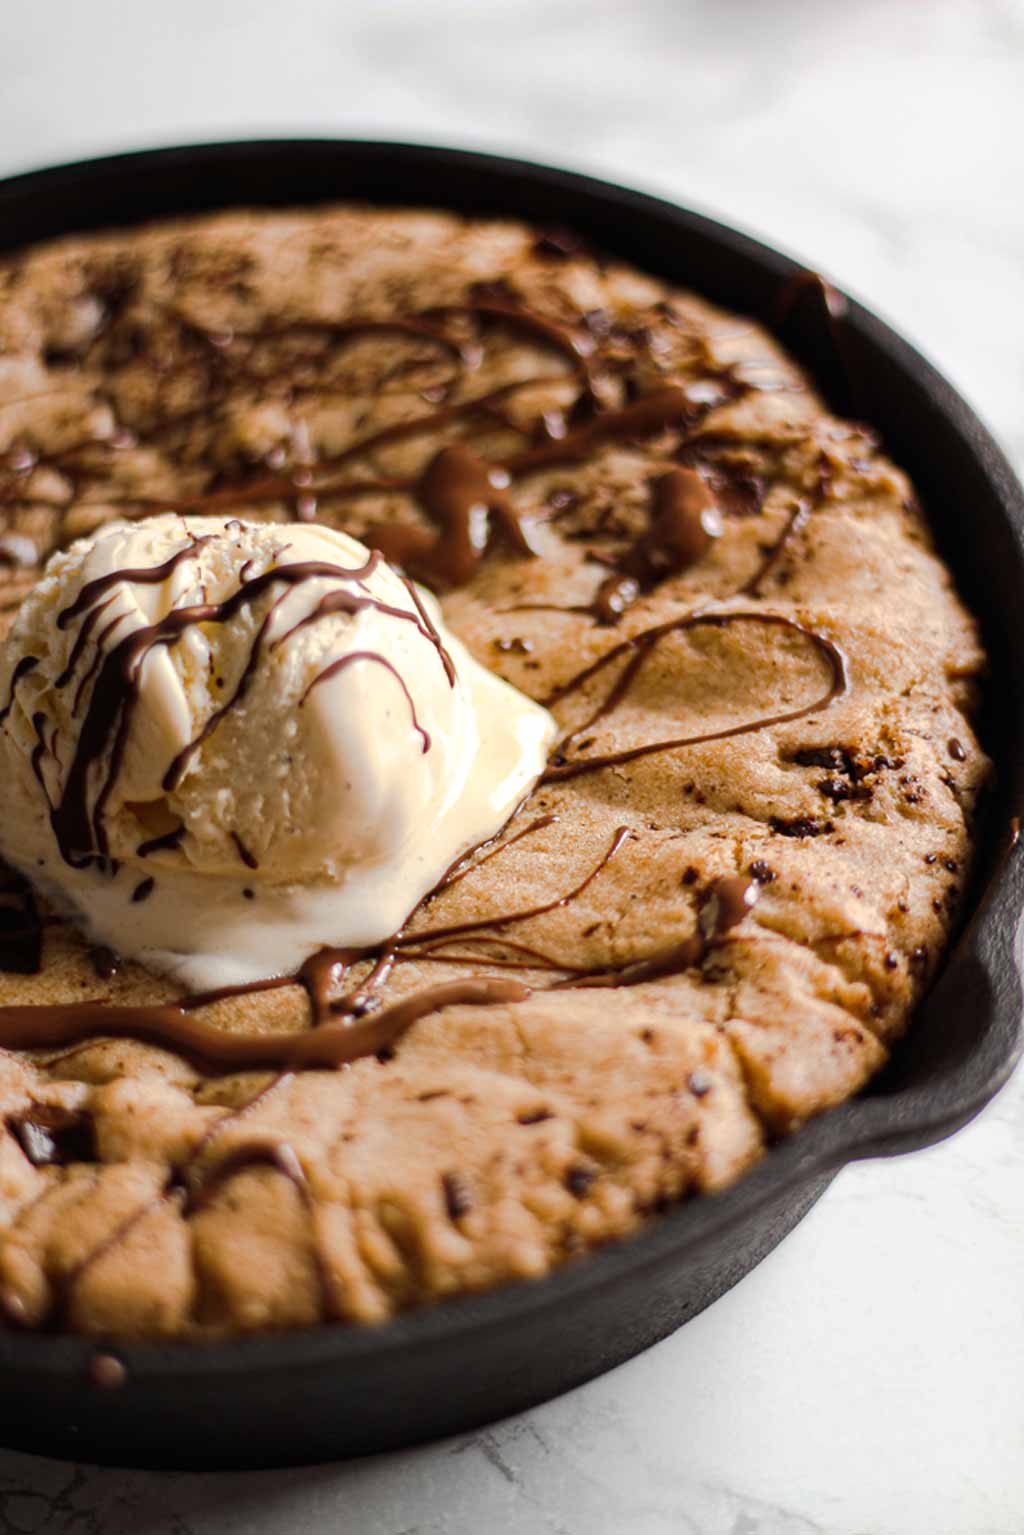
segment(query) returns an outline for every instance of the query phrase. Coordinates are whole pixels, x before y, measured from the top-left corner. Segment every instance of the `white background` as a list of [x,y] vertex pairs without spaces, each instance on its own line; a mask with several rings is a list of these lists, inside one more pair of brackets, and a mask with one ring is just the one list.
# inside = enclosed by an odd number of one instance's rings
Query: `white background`
[[[897,322],[954,378],[1024,468],[1024,0],[421,0],[168,0],[0,0],[0,173],[117,148],[262,133],[337,132],[502,148],[607,174],[715,212],[798,253]],[[0,1451],[0,1535],[143,1535],[533,1535],[1020,1535],[1024,1528],[1024,1083],[1018,1081],[967,1131],[936,1151],[848,1170],[796,1233],[744,1283],[672,1339],[600,1381],[518,1419],[436,1447],[343,1466],[243,1476],[165,1476],[73,1468]]]

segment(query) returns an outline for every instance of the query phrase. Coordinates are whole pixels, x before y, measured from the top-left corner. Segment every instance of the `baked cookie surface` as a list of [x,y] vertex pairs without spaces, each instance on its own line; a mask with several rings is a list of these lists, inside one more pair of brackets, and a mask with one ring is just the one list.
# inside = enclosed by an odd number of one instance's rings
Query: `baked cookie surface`
[[[276,521],[321,519],[376,547],[438,591],[448,623],[481,662],[553,709],[563,732],[545,778],[495,841],[472,854],[416,911],[393,950],[373,953],[329,980],[371,1019],[425,989],[474,976],[516,978],[521,999],[438,1006],[381,1048],[334,1069],[229,1069],[140,1038],[94,1038],[65,1048],[0,1054],[0,1301],[9,1323],[123,1336],[211,1334],[383,1318],[414,1304],[534,1275],[643,1225],[674,1200],[728,1186],[779,1136],[853,1093],[884,1063],[941,955],[970,866],[972,812],[988,766],[971,727],[983,654],[907,482],[864,428],[836,420],[764,330],[661,283],[519,224],[463,221],[441,213],[341,210],[238,214],[53,244],[0,268],[0,594],[7,623],[47,554],[109,520],[173,508]],[[64,922],[40,909],[40,968],[31,968],[32,904],[13,881],[0,951],[6,1008],[100,1000],[127,1007],[176,1002],[171,984],[94,951]],[[310,997],[300,984],[223,999],[201,1010],[210,1025],[245,1036],[310,1030]],[[466,505],[484,508],[483,534],[466,539]]]

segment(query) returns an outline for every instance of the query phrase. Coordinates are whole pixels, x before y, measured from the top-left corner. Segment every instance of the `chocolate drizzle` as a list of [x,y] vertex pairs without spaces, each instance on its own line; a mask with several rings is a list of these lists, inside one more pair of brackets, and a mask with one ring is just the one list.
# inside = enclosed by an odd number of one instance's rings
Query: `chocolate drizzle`
[[212,541],[212,535],[194,538],[179,551],[157,566],[129,569],[117,569],[84,584],[76,598],[58,614],[57,629],[65,630],[81,613],[89,613],[97,607],[97,599],[119,585],[159,585],[168,579],[179,566],[194,559],[202,547]]
[[[197,1018],[181,1004],[120,1006],[99,1002],[52,1005],[0,1006],[0,1038],[7,1049],[35,1050],[57,1047],[98,1038],[143,1039],[190,1056],[214,1068],[234,1070],[274,1067],[297,1068],[334,1068],[390,1046],[419,1019],[448,1006],[508,1004],[524,1000],[530,993],[520,982],[487,977],[451,981],[421,990],[360,1020],[339,1020],[299,1033],[246,1034],[221,1028]],[[258,984],[238,989],[246,992],[264,989]]]
[[644,588],[650,588],[669,575],[681,573],[702,558],[725,529],[721,508],[708,480],[694,468],[679,467],[656,479],[651,488],[652,505],[650,527],[616,563],[616,570],[601,583],[592,606],[595,615],[603,624],[615,624]]
[[258,860],[245,843],[237,831],[232,831],[230,835],[241,861],[247,868],[254,870],[259,867]]
[[[596,383],[599,374],[621,370],[623,336],[634,349],[650,334],[643,326],[629,333],[584,314],[571,326],[523,306],[512,289],[500,282],[476,284],[471,301],[411,315],[356,317],[339,324],[272,326],[257,334],[210,335],[170,314],[223,385],[232,368],[237,383],[257,388],[263,375],[253,367],[253,351],[263,339],[347,340],[362,333],[394,331],[447,350],[457,367],[444,384],[427,392],[435,410],[371,431],[325,461],[297,463],[290,471],[246,476],[173,501],[127,496],[117,503],[126,516],[147,516],[159,510],[213,513],[236,506],[283,500],[301,521],[315,515],[319,502],[385,491],[411,494],[437,530],[434,536],[416,528],[374,529],[368,539],[427,578],[448,586],[470,579],[489,543],[491,520],[518,554],[535,553],[527,527],[506,493],[512,479],[561,462],[578,462],[612,439],[637,440],[671,428],[690,427],[712,407],[755,387],[709,365],[710,392],[667,385],[630,398],[618,408],[602,409]],[[569,367],[568,373],[539,374],[456,400],[451,397],[478,360],[479,347],[444,331],[445,322],[460,320],[513,330],[555,351]],[[498,423],[526,438],[528,444],[501,463],[486,463],[462,441],[442,447],[419,476],[351,477],[346,467],[386,446],[473,420]],[[580,393],[566,415],[545,413],[522,428],[502,413],[502,404],[522,391],[577,379]],[[103,439],[57,455],[52,466],[67,469],[86,452],[100,453],[101,469],[121,439]],[[188,420],[188,415],[164,423],[163,431]],[[94,602],[95,592],[82,593],[83,608]],[[24,473],[9,457],[9,471]]]
[[696,930],[692,935],[661,953],[626,966],[596,971],[555,983],[555,989],[632,986],[659,979],[700,965],[714,946],[753,909],[761,892],[757,881],[738,876],[719,877],[708,887],[699,904]]
[[[396,680],[408,704],[413,728],[420,736],[424,754],[430,749],[431,736],[419,721],[413,697],[403,676],[394,664],[377,652],[363,650],[351,652],[331,662],[313,678],[300,699],[300,706],[304,703],[313,689],[340,673],[356,662],[367,662],[384,667]],[[249,867],[256,867],[255,861]]]
[[[549,707],[556,705],[618,660],[625,659],[626,664],[599,707],[563,740],[552,757],[542,781],[566,779],[639,759],[649,755],[745,734],[809,716],[826,708],[848,691],[849,681],[846,657],[836,642],[793,619],[778,614],[736,610],[724,612],[698,612],[654,626],[618,644],[554,691],[545,701]],[[625,698],[645,661],[665,636],[702,626],[720,628],[743,622],[764,626],[781,628],[806,638],[826,662],[830,676],[828,688],[807,704],[719,730],[646,743],[620,751],[566,760],[564,750],[570,741],[611,712]]]
[[160,851],[172,851],[179,848],[186,834],[186,828],[182,825],[165,833],[146,840],[136,847],[136,856],[143,858]]
[[[142,665],[154,648],[173,646],[195,624],[226,624],[278,585],[285,589],[270,605],[257,630],[242,672],[229,699],[212,713],[194,739],[173,759],[164,776],[163,789],[172,791],[182,779],[196,753],[226,715],[244,696],[254,678],[276,610],[290,589],[320,577],[349,584],[331,590],[294,629],[334,612],[356,613],[369,608],[413,625],[436,648],[449,681],[455,674],[437,632],[417,600],[412,611],[394,606],[357,589],[377,567],[382,556],[374,551],[361,566],[350,568],[319,560],[272,566],[258,575],[243,576],[236,591],[219,603],[200,603],[170,610],[163,618],[134,632],[105,652],[97,640],[96,655],[87,675],[95,677],[72,757],[57,802],[52,806],[51,823],[63,858],[74,868],[94,862],[110,867],[103,813],[119,774],[138,698]],[[162,564],[140,572],[112,573],[87,584],[75,600],[58,615],[58,627],[66,627],[73,617],[82,615],[83,629],[104,602],[109,587],[120,581],[163,580],[181,563],[194,557],[206,539],[197,539]],[[142,844],[147,852],[176,845],[177,831]],[[91,781],[95,768],[107,759],[99,790],[91,797]]]
[[568,904],[582,894],[615,856],[631,835],[628,827],[620,827],[615,832],[608,848],[599,861],[578,884],[566,893],[547,902],[515,912],[464,922],[439,926],[396,938],[393,945],[399,951],[412,945],[423,946],[434,942],[488,929],[500,929],[547,913]]
[[464,585],[475,573],[493,539],[492,517],[518,553],[531,556],[536,552],[524,524],[507,494],[509,475],[502,469],[488,466],[474,452],[460,443],[441,449],[429,462],[416,488],[419,501],[438,530],[435,536],[413,527],[393,526],[369,530],[367,538],[388,558],[433,583],[448,586]]
[[[515,503],[515,481],[555,466],[583,462],[606,445],[677,433],[666,471],[652,480],[648,527],[614,561],[587,613],[613,624],[644,592],[706,557],[731,516],[758,514],[762,483],[716,465],[699,429],[708,411],[761,385],[706,358],[706,378],[684,388],[670,382],[642,393],[627,365],[620,405],[604,405],[600,384],[623,372],[624,351],[648,345],[649,331],[623,332],[603,310],[566,323],[527,309],[501,283],[477,285],[469,301],[418,314],[270,327],[256,334],[209,335],[175,316],[223,403],[237,384],[253,387],[265,378],[261,342],[285,339],[306,357],[365,334],[393,332],[448,356],[453,369],[420,395],[432,409],[366,433],[319,463],[297,449],[292,468],[283,449],[267,455],[267,471],[222,481],[177,502],[126,496],[119,509],[130,517],[168,510],[200,513],[281,500],[299,520],[316,515],[318,504],[383,492],[410,496],[428,525],[370,529],[374,554],[356,571],[314,562],[241,572],[238,591],[221,603],[195,602],[103,649],[123,615],[109,616],[119,582],[160,583],[195,556],[207,539],[197,537],[158,567],[110,574],[88,583],[58,618],[60,628],[80,624],[58,688],[77,680],[73,708],[84,708],[74,754],[51,818],[61,853],[70,864],[110,866],[103,818],[125,751],[145,658],[156,648],[173,646],[195,624],[223,624],[274,590],[234,690],[166,770],[164,789],[177,786],[204,741],[245,694],[263,657],[276,609],[295,585],[321,577],[350,584],[327,592],[288,633],[328,615],[373,609],[418,626],[454,685],[454,666],[418,593],[407,580],[413,612],[380,602],[357,588],[384,555],[440,587],[466,583],[499,541],[522,558],[538,553],[529,520]],[[430,986],[385,1007],[379,994],[394,964],[412,960],[561,972],[560,985],[631,985],[697,962],[741,920],[757,898],[758,884],[738,876],[719,879],[700,896],[696,932],[666,954],[612,971],[565,964],[506,931],[577,899],[618,853],[632,834],[623,826],[592,869],[566,893],[538,906],[397,935],[368,954],[330,948],[310,957],[296,975],[200,994],[176,1004],[134,1007],[94,1002],[57,1007],[0,1007],[0,1041],[9,1048],[40,1049],[102,1037],[145,1038],[195,1057],[213,1069],[334,1067],[390,1047],[410,1024],[445,1005],[515,1003],[530,994],[519,982],[486,976]],[[547,768],[547,779],[568,779],[647,756],[767,728],[824,710],[849,687],[845,657],[836,642],[793,619],[757,610],[701,611],[644,630],[612,648],[560,687],[547,702],[556,705],[619,662],[622,669],[588,719],[562,739]],[[803,638],[827,666],[828,686],[808,704],[717,731],[648,742],[618,752],[566,755],[575,741],[623,702],[649,656],[669,633],[746,623],[773,626]],[[449,323],[515,331],[554,351],[562,367],[470,395],[463,386],[480,359],[479,345],[447,330]],[[251,1035],[208,1024],[195,1014],[220,1000],[296,984],[308,994],[311,1028],[301,1033]],[[451,429],[460,436],[442,445],[415,475],[389,475],[357,468],[388,446]],[[741,594],[753,598],[829,487],[823,473],[817,498],[799,502]],[[493,838],[459,860],[431,894],[449,887],[557,817],[544,814],[492,847]],[[431,744],[401,673],[381,655],[363,650],[327,664],[303,695],[358,660],[385,667],[400,684],[425,752]],[[574,386],[574,402],[521,424],[509,413],[518,397],[532,389]],[[70,448],[49,462],[68,472],[93,458],[101,478],[128,438]],[[494,462],[477,453],[469,434],[496,427],[522,441]],[[177,848],[187,832],[181,825],[140,843],[138,857]],[[40,463],[13,450],[3,466],[17,487]],[[23,657],[12,676],[1,725],[36,658]],[[247,1151],[296,1181],[280,1147]],[[373,966],[354,991],[341,990],[353,965],[370,960]],[[550,256],[572,255],[577,247],[560,236],[541,248]],[[499,952],[495,958],[456,952],[466,940]],[[37,729],[36,768],[53,747]],[[192,419],[185,413],[164,423],[154,440]],[[236,834],[239,858],[252,869],[257,860]],[[80,664],[91,640],[95,655],[80,676]],[[190,1208],[201,1197],[185,1178]]]
[[8,697],[0,712],[0,726],[5,722],[12,708],[17,687],[22,678],[30,673],[39,664],[38,657],[27,655],[20,658],[16,664],[12,673]]

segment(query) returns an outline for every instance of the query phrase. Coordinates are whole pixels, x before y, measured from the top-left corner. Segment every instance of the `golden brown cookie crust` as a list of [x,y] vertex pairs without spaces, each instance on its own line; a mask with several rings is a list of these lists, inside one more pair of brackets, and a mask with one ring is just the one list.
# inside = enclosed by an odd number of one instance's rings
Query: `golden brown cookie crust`
[[[710,734],[809,705],[829,684],[818,634],[846,656],[850,688],[826,710],[542,784],[503,833],[504,850],[424,904],[409,928],[415,934],[545,905],[600,870],[576,899],[512,927],[481,928],[396,967],[387,999],[467,973],[513,973],[535,989],[517,1004],[450,1007],[422,1019],[387,1053],[332,1071],[214,1073],[154,1045],[115,1040],[0,1060],[0,1295],[12,1323],[123,1335],[215,1333],[385,1318],[411,1305],[530,1276],[637,1229],[673,1200],[729,1185],[778,1137],[857,1090],[884,1061],[940,957],[970,865],[972,809],[988,768],[970,724],[983,654],[903,474],[882,457],[868,430],[835,420],[766,332],[663,283],[580,252],[554,253],[529,228],[428,212],[343,209],[235,214],[53,244],[0,267],[0,492],[6,516],[0,600],[9,615],[36,575],[31,559],[111,518],[327,461],[381,429],[529,379],[491,412],[453,418],[350,459],[346,473],[376,480],[417,477],[442,444],[463,441],[496,462],[524,451],[521,427],[546,417],[548,436],[571,429],[580,379],[563,347],[463,305],[514,305],[589,338],[602,357],[596,408],[609,411],[668,386],[686,391],[693,417],[642,437],[601,440],[586,457],[515,476],[509,494],[541,554],[528,559],[500,536],[469,582],[442,595],[447,620],[480,660],[537,699],[546,699],[616,646],[711,605],[731,622],[671,630],[652,648],[620,705],[572,742],[568,757],[626,752],[645,741]],[[587,610],[610,567],[651,525],[651,482],[685,462],[716,484],[724,530],[689,567],[649,584],[613,627]],[[130,965],[103,979],[83,941],[50,918],[41,973],[0,975],[3,1002],[170,1000],[174,989]],[[713,881],[736,874],[757,883],[757,905],[684,971],[628,987],[547,990],[554,979],[650,959],[693,934]],[[408,492],[295,495],[238,498],[238,514],[281,520],[313,514],[361,537],[393,524],[431,531]],[[306,997],[295,987],[216,1004],[210,1020],[244,1031],[308,1028]],[[445,307],[469,366],[425,337],[380,328],[341,337],[344,321],[432,314]],[[566,730],[594,711],[630,657],[624,656],[552,707]],[[54,1153],[27,1144],[26,1122],[45,1131]]]

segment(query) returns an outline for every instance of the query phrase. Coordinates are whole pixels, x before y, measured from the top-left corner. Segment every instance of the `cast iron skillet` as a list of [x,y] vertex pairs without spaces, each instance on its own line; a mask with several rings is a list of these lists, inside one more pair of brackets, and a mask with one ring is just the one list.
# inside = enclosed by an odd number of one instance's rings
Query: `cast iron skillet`
[[[891,454],[912,473],[964,596],[982,620],[992,662],[991,709],[983,734],[998,766],[966,928],[891,1065],[863,1096],[820,1117],[780,1146],[734,1189],[675,1208],[643,1233],[543,1279],[417,1311],[377,1329],[329,1328],[208,1345],[133,1345],[113,1349],[128,1371],[119,1390],[90,1383],[96,1344],[70,1337],[0,1334],[0,1440],[9,1446],[80,1459],[146,1466],[240,1467],[309,1462],[403,1445],[491,1421],[573,1387],[644,1349],[696,1314],[753,1268],[795,1225],[843,1165],[858,1158],[901,1153],[936,1142],[969,1121],[1005,1081],[1022,1049],[1019,931],[1024,898],[1024,854],[1010,851],[1011,818],[1024,804],[1021,680],[1024,670],[1024,497],[1001,453],[964,401],[908,343],[855,302],[833,327],[809,287],[778,332],[835,404],[878,427]],[[727,306],[770,320],[784,287],[801,270],[792,260],[708,219],[651,198],[578,175],[484,155],[386,143],[289,141],[215,145],[132,154],[34,173],[0,183],[0,250],[62,234],[233,205],[284,205],[350,198],[382,203],[427,204],[569,225],[598,247],[694,289]]]

